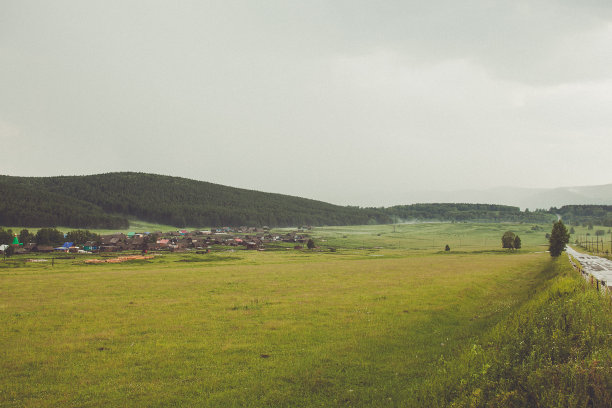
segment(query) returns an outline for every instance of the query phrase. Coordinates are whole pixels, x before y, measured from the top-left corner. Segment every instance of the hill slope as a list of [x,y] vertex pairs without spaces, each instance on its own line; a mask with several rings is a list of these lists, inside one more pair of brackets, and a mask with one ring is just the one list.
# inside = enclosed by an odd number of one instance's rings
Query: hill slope
[[500,222],[550,222],[558,212],[565,220],[612,224],[612,206],[569,206],[531,212],[507,205],[477,204],[449,204],[441,203],[403,205],[384,208],[364,208],[335,205],[319,201],[292,196],[236,188],[183,178],[142,173],[124,172],[82,176],[35,177],[0,176],[0,225],[32,227],[64,226],[78,228],[128,229],[128,217],[148,222],[185,227],[239,226],[243,225],[276,227],[306,225],[349,225],[398,222],[416,220]]
[[100,207],[80,199],[70,197],[32,186],[18,183],[13,180],[6,182],[2,176],[0,180],[0,225],[34,227],[44,227],[67,226],[78,228],[115,228],[120,229],[129,227],[128,220],[122,216],[109,215]]
[[0,225],[38,226],[61,225],[76,227],[94,227],[117,228],[125,225],[127,216],[147,221],[178,226],[265,225],[275,226],[306,225],[344,225],[389,222],[390,218],[379,210],[337,206],[319,201],[284,195],[254,191],[176,177],[127,172],[84,176],[32,177],[0,176]]

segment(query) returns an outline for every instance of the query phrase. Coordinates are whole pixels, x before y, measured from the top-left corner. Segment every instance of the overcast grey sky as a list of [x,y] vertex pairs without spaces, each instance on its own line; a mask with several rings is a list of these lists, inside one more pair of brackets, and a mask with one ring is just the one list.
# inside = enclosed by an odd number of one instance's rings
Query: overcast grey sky
[[386,205],[410,202],[411,191],[483,188],[503,185],[537,187],[612,183],[612,9],[611,1],[365,1],[357,0],[335,1],[168,1],[0,0],[0,173],[14,175],[69,175],[131,170],[181,176],[233,186],[302,196],[340,204]]

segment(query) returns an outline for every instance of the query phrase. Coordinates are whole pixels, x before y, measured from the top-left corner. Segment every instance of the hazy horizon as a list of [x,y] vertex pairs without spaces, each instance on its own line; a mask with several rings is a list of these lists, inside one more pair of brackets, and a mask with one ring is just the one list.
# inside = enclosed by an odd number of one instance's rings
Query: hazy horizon
[[4,1],[0,2],[0,141],[4,153],[0,173],[16,176],[90,174],[120,171],[136,171],[185,177],[230,186],[305,197],[337,204],[383,206],[406,203],[415,192],[481,190],[499,187],[547,188],[609,184],[612,165],[606,154],[612,150],[612,48],[612,3],[592,0],[577,4],[568,1],[514,2],[391,1],[380,4],[362,1],[309,2],[187,1],[175,4],[159,1]]

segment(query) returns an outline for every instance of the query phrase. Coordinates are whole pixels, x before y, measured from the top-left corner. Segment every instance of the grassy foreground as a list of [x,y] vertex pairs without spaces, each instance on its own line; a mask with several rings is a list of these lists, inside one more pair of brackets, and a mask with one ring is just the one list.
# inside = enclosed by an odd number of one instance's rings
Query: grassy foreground
[[[490,344],[510,344],[525,333],[505,331],[514,316],[530,316],[523,311],[555,287],[557,276],[569,273],[551,262],[549,255],[541,252],[542,234],[528,234],[529,226],[522,226],[527,249],[514,253],[499,250],[499,241],[483,248],[487,236],[499,238],[507,226],[433,224],[420,226],[372,227],[314,230],[318,242],[339,248],[337,252],[281,251],[253,252],[241,251],[201,255],[164,255],[151,261],[138,261],[122,264],[84,265],[81,260],[57,260],[55,265],[14,263],[0,269],[0,406],[258,406],[422,406],[425,397],[428,405],[469,404],[475,394],[481,403],[494,393],[498,376],[483,384],[479,382],[495,363],[469,360],[475,345],[479,357],[498,349]],[[610,319],[599,317],[585,327],[599,339],[607,337]],[[425,246],[431,240],[449,240],[453,233],[458,240],[450,253],[440,252],[439,245]],[[601,299],[584,291],[596,306]],[[516,325],[519,329],[532,320],[519,320]],[[584,343],[564,342],[582,350]],[[584,309],[572,301],[573,313]],[[549,345],[541,343],[536,356]]]
[[428,406],[477,407],[612,407],[612,303],[609,295],[602,296],[575,273],[564,256],[551,262],[546,273],[554,279],[516,312],[499,323],[481,339],[475,339],[474,344],[458,358],[445,362],[420,390],[420,400]]

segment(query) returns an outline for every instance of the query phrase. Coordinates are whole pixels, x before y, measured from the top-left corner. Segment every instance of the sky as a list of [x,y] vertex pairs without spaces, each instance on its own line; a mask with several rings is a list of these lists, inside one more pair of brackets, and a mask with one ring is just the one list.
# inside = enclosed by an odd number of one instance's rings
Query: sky
[[418,191],[447,191],[505,186],[550,187],[612,183],[612,4],[609,0],[455,1],[270,0],[264,1],[0,0],[0,174],[23,176],[81,175],[120,171],[137,171],[178,176],[238,187],[300,196],[344,205],[379,206],[409,203]]

